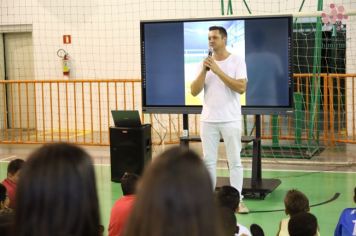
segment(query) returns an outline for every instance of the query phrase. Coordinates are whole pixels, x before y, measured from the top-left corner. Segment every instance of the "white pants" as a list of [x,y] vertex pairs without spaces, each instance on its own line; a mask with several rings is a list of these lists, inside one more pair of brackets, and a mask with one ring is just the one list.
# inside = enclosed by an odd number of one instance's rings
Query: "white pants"
[[216,185],[216,170],[218,155],[218,148],[220,140],[220,133],[224,141],[227,158],[228,159],[230,176],[230,184],[239,191],[242,199],[243,172],[243,168],[240,155],[242,145],[241,144],[241,121],[235,121],[231,122],[202,122],[200,127],[201,131],[201,138],[203,150],[203,159],[206,166],[211,176],[213,184],[214,190]]

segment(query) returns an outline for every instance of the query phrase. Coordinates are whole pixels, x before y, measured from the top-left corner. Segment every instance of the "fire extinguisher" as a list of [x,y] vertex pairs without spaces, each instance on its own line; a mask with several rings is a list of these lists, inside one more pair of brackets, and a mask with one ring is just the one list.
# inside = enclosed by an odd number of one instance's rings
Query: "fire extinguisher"
[[57,52],[57,56],[61,58],[62,58],[62,71],[64,76],[69,76],[70,74],[70,61],[69,54],[63,49],[59,49]]

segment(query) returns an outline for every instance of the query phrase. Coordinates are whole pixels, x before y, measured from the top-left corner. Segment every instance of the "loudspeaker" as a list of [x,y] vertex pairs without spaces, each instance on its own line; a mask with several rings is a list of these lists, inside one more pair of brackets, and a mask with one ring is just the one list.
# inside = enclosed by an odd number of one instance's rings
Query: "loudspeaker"
[[146,124],[139,127],[110,127],[110,150],[111,172],[111,180],[115,182],[119,182],[124,173],[127,172],[134,173],[138,175],[141,175],[144,169],[145,164],[150,161],[152,156],[151,129],[151,124]]

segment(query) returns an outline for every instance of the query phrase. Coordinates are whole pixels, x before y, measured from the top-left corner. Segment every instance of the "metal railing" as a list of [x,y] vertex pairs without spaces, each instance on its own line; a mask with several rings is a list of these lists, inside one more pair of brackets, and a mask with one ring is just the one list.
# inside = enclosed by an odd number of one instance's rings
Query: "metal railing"
[[[109,145],[109,128],[113,123],[110,112],[117,109],[128,110],[141,110],[141,98],[140,79],[111,79],[97,80],[34,80],[0,81],[0,143],[41,143],[62,141],[86,145]],[[337,142],[356,143],[356,125],[355,82],[356,74],[320,74],[317,80],[313,80],[313,74],[294,74],[294,90],[301,100],[301,120],[297,120],[295,114],[287,117],[262,116],[262,138],[275,140],[277,135],[280,140],[309,140],[311,134],[325,145],[333,145]],[[140,114],[143,122],[152,124],[152,135],[154,144],[169,143],[178,143],[182,128],[182,115],[166,114]],[[190,115],[190,134],[199,134],[199,115]],[[311,106],[312,87],[319,90],[320,94],[316,108],[312,111]],[[254,120],[252,116],[246,116],[246,130],[252,129]],[[315,128],[310,130],[311,121]],[[300,135],[295,130],[301,130]]]

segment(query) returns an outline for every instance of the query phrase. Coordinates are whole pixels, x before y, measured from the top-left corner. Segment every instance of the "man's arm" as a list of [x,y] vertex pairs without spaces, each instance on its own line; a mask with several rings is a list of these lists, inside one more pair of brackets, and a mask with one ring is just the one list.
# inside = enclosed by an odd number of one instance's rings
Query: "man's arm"
[[191,94],[194,96],[196,96],[203,90],[205,81],[206,74],[207,72],[205,68],[203,67],[201,71],[197,77],[191,84]]
[[247,82],[246,78],[240,78],[234,79],[229,76],[223,72],[220,68],[212,58],[208,58],[207,61],[208,67],[221,79],[224,84],[234,91],[240,94],[243,94],[246,90]]

